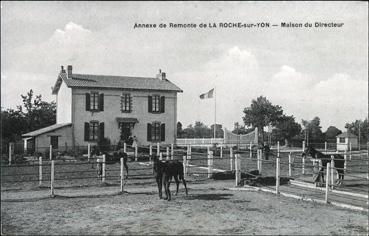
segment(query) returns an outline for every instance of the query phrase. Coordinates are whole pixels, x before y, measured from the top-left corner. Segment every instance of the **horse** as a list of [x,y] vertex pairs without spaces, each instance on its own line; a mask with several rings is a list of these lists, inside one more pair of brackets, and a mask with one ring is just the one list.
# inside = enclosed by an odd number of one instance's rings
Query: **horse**
[[164,188],[166,196],[164,199],[169,201],[171,200],[170,185],[170,184],[172,177],[174,177],[176,184],[176,195],[178,194],[179,186],[179,180],[182,180],[186,193],[186,197],[188,194],[188,192],[185,179],[184,180],[183,165],[180,161],[174,160],[176,161],[167,161],[163,162],[159,160],[158,160],[157,156],[154,156],[153,159],[153,170],[154,174],[158,187],[159,198],[162,199],[162,187],[164,184]]
[[324,169],[323,167],[327,167],[327,163],[331,163],[331,156],[335,157],[334,158],[334,164],[339,176],[339,178],[336,183],[337,185],[341,185],[343,180],[344,180],[344,167],[345,161],[343,156],[339,154],[324,154],[320,152],[315,149],[310,145],[306,147],[302,154],[302,157],[309,155],[314,158],[321,159],[322,163],[322,166],[319,171],[319,173],[322,173],[322,180],[324,183]]

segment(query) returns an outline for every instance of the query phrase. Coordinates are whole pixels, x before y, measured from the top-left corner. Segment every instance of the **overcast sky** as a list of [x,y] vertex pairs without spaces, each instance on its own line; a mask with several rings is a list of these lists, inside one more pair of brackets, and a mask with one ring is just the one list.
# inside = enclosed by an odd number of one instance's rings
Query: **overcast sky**
[[[185,91],[178,96],[178,120],[185,126],[199,120],[210,126],[214,121],[214,99],[200,100],[198,96],[216,86],[217,122],[232,130],[234,122],[242,122],[243,108],[251,105],[251,100],[263,95],[274,104],[281,105],[286,114],[295,116],[300,124],[302,119],[312,120],[315,116],[320,117],[324,132],[331,124],[342,130],[346,122],[367,118],[368,106],[368,4],[364,2],[222,2],[1,2],[1,108],[6,109],[21,104],[20,94],[25,94],[31,87],[36,94],[41,94],[46,101],[55,99],[50,92],[62,65],[72,64],[75,73],[142,76],[155,77],[159,68],[168,73],[166,77]],[[265,28],[195,28],[179,29],[167,28],[133,29],[134,23],[168,23],[217,23],[258,23],[265,22],[280,26]],[[281,28],[281,22],[307,23],[325,22],[345,23],[341,28]]]

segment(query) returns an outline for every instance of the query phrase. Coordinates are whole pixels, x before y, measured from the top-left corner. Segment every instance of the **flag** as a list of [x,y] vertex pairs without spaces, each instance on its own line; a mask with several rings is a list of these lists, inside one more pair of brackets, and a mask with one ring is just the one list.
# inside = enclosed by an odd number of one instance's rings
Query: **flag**
[[206,93],[200,95],[200,99],[213,98],[214,90],[214,88],[212,89]]

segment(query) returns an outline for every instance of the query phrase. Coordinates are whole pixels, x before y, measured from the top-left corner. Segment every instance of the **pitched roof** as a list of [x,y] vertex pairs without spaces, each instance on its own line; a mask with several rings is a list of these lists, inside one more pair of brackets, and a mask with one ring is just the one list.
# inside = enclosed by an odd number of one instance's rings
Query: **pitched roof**
[[337,137],[342,138],[340,137],[344,137],[347,138],[345,137],[352,138],[357,138],[357,136],[356,135],[349,132],[344,132],[341,134],[337,135]]
[[22,137],[35,137],[45,133],[53,131],[64,127],[72,125],[71,123],[64,123],[60,124],[56,124],[40,129],[27,133],[22,135]]
[[75,87],[98,88],[119,88],[134,89],[157,90],[171,91],[180,92],[184,92],[173,83],[166,79],[162,80],[162,79],[146,77],[117,76],[103,75],[77,74],[72,74],[72,78],[67,78],[67,73],[60,73],[53,90],[53,94],[57,93],[58,88],[59,90],[61,79],[65,82],[68,87]]

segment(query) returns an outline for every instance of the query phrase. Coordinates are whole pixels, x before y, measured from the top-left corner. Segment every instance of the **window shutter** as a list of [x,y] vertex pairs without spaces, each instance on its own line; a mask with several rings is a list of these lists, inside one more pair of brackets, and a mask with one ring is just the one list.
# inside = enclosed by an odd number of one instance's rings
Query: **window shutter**
[[147,125],[147,141],[152,141],[152,133],[151,135],[152,130],[152,126],[149,122]]
[[132,98],[130,94],[129,97],[129,112],[132,112]]
[[85,122],[84,125],[84,141],[89,141],[89,123]]
[[99,139],[102,140],[104,139],[104,122],[101,122],[99,125]]
[[152,110],[152,96],[148,96],[148,112],[150,112],[151,114]]
[[90,93],[86,93],[86,111],[90,111]]
[[165,96],[162,96],[160,102],[160,112],[163,113],[165,112]]
[[100,94],[99,105],[99,109],[100,111],[104,111],[104,94],[102,93]]
[[161,137],[161,141],[165,141],[165,124],[161,124],[161,133],[160,131]]

